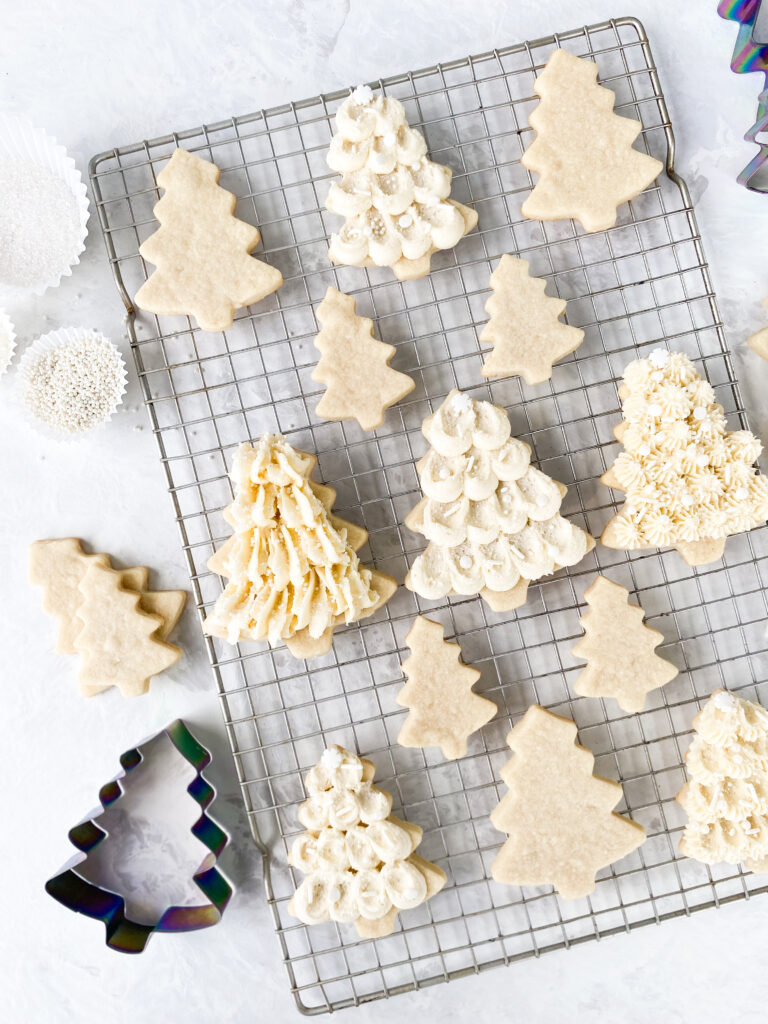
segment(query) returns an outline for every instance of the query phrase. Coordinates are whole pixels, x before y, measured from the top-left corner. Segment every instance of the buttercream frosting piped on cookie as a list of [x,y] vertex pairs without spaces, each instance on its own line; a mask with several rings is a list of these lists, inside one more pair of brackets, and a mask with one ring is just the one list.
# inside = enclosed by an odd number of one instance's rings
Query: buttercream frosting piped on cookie
[[713,694],[693,721],[695,736],[686,755],[686,763],[689,779],[677,798],[689,817],[680,845],[681,853],[707,864],[719,863],[742,864],[754,872],[768,872],[768,712],[762,706],[721,690]]
[[[328,211],[346,218],[344,225],[330,237],[329,256],[333,262],[353,266],[374,265],[400,268],[407,277],[428,272],[430,254],[437,250],[452,248],[478,220],[472,211],[450,200],[452,173],[450,169],[429,159],[424,136],[408,125],[403,105],[394,97],[373,94],[368,86],[359,86],[341,105],[335,115],[336,134],[332,138],[327,158],[328,166],[342,175],[342,180],[331,184],[326,203]],[[415,262],[425,259],[427,263],[417,268]]]
[[336,745],[327,749],[305,778],[308,797],[298,808],[298,818],[307,830],[293,841],[288,862],[306,876],[298,885],[288,909],[306,925],[326,922],[355,923],[361,935],[384,935],[392,931],[396,912],[420,905],[444,885],[445,875],[434,865],[413,854],[421,839],[421,828],[391,817],[392,797],[373,785],[374,765]]

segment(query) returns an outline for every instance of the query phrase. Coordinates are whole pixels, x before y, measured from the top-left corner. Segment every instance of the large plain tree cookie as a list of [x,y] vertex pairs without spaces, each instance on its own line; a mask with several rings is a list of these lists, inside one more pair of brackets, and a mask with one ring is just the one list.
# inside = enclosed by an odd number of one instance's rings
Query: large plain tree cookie
[[613,809],[622,798],[621,785],[593,774],[594,757],[589,750],[575,743],[577,730],[573,722],[533,705],[510,733],[507,742],[516,755],[502,769],[501,776],[509,791],[491,814],[491,823],[509,836],[491,865],[491,874],[496,881],[512,885],[553,885],[564,899],[574,899],[586,896],[594,890],[596,872],[626,856],[644,842],[645,832],[640,825],[614,813]]
[[541,220],[575,219],[589,232],[607,229],[616,223],[618,206],[636,196],[657,178],[664,168],[660,161],[632,147],[641,130],[641,122],[614,114],[615,93],[597,84],[598,67],[594,62],[575,56],[564,49],[555,49],[533,85],[541,101],[528,118],[537,135],[521,158],[522,166],[540,175],[533,190],[520,209],[526,218]]
[[139,254],[156,268],[134,297],[137,305],[143,310],[162,315],[188,315],[195,318],[202,331],[220,331],[231,327],[235,310],[255,303],[281,286],[283,279],[279,270],[249,255],[260,241],[260,233],[255,227],[234,217],[236,197],[218,185],[221,170],[213,164],[182,149],[177,149],[157,177],[158,186],[166,191],[155,206],[154,213],[161,227],[140,245]]

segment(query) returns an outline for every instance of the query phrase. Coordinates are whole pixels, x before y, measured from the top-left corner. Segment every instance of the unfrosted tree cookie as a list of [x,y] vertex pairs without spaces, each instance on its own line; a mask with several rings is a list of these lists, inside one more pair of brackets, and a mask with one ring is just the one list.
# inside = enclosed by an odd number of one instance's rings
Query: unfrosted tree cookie
[[452,390],[435,414],[424,421],[422,431],[432,447],[416,465],[424,497],[405,519],[405,525],[430,541],[425,551],[416,558],[404,582],[410,590],[429,600],[454,595],[481,595],[494,611],[510,610],[525,603],[529,582],[579,562],[594,545],[593,538],[558,514],[566,489],[530,464],[530,446],[512,437],[509,418],[503,409],[485,401],[476,401],[460,391]]
[[[69,654],[78,653],[78,640],[83,628],[83,621],[79,614],[84,598],[80,585],[90,567],[94,565],[112,570],[110,556],[104,553],[86,553],[80,540],[75,538],[58,538],[35,541],[29,548],[29,582],[43,587],[43,610],[56,618],[58,625],[56,653]],[[138,611],[157,618],[154,638],[165,643],[180,619],[186,600],[186,592],[174,590],[156,591],[148,589],[149,569],[142,565],[117,571],[119,589],[132,592],[138,599]],[[92,695],[100,690],[90,686],[80,690],[86,695]],[[176,647],[172,648],[180,658],[182,652]],[[126,607],[121,598],[117,598],[122,606]],[[108,642],[105,634],[104,643]]]
[[304,777],[309,798],[298,808],[298,818],[306,830],[293,841],[288,862],[305,875],[287,906],[290,913],[308,925],[331,921],[354,924],[361,938],[383,937],[392,933],[398,912],[419,906],[445,886],[446,875],[439,867],[414,853],[422,838],[422,828],[391,815],[392,796],[373,785],[375,766],[337,745],[326,749],[317,765]]
[[618,206],[640,194],[664,169],[660,161],[632,147],[642,128],[641,122],[614,114],[615,93],[597,83],[598,66],[593,62],[576,56],[563,49],[555,49],[533,85],[541,101],[528,118],[537,135],[521,158],[522,166],[540,175],[533,190],[520,209],[526,218],[541,220],[575,219],[589,232],[605,230],[616,223]]
[[234,217],[236,197],[218,185],[220,170],[216,165],[178,148],[157,177],[157,185],[166,191],[153,210],[161,227],[141,244],[139,254],[156,268],[134,297],[139,308],[159,315],[188,315],[194,317],[202,331],[220,331],[231,327],[235,310],[257,302],[280,287],[283,281],[280,271],[250,255],[260,240],[260,233],[255,227]]
[[355,419],[363,430],[373,430],[383,424],[385,410],[413,391],[415,384],[411,377],[388,366],[396,351],[394,346],[381,342],[373,336],[373,324],[369,318],[358,316],[354,299],[330,286],[315,315],[323,328],[313,342],[322,355],[311,375],[312,380],[326,384],[326,390],[316,408],[317,415],[329,420]]
[[632,713],[641,711],[645,705],[646,695],[653,690],[663,686],[677,676],[678,668],[654,653],[664,639],[662,634],[644,624],[643,608],[628,603],[629,593],[627,589],[599,575],[583,595],[590,609],[579,620],[585,631],[584,637],[575,644],[572,650],[573,656],[589,662],[574,682],[574,691],[581,696],[614,698],[623,710]]
[[716,402],[712,387],[702,379],[687,356],[657,348],[648,357],[628,364],[619,390],[623,419],[613,432],[625,449],[601,479],[608,487],[626,492],[623,508],[607,524],[600,539],[605,546],[623,550],[635,550],[653,547],[675,547],[689,565],[706,564],[722,557],[726,537],[760,526],[768,515],[768,481],[754,465],[762,450],[762,443],[747,430],[728,432],[723,408]]
[[328,210],[345,218],[344,226],[330,237],[329,256],[333,263],[355,266],[390,266],[398,279],[405,280],[428,275],[431,257],[435,251],[453,248],[477,223],[477,212],[450,199],[452,171],[428,159],[424,137],[408,125],[403,105],[393,97],[374,95],[368,86],[359,86],[341,105],[335,115],[336,133],[332,138],[327,159],[329,167],[342,175],[341,181],[332,184],[325,204]]
[[209,561],[209,568],[227,578],[227,585],[204,622],[204,631],[234,644],[245,640],[266,641],[275,646],[284,642],[294,656],[307,659],[330,651],[334,627],[344,622],[350,623],[372,614],[390,598],[398,585],[390,576],[361,566],[355,550],[367,540],[367,532],[334,516],[330,511],[336,493],[309,480],[317,459],[293,448],[281,435],[264,434],[255,447],[244,442],[235,453],[231,472],[236,500],[225,510],[224,517],[235,533]]
[[119,688],[123,696],[137,696],[148,691],[150,679],[176,663],[182,655],[179,648],[165,642],[159,635],[164,621],[158,616],[141,611],[139,594],[124,588],[120,572],[92,561],[79,584],[82,601],[77,611],[83,625],[74,642],[75,649],[82,655],[79,676],[80,692],[85,696],[93,696],[113,686]]
[[442,625],[418,615],[405,639],[412,653],[401,665],[408,681],[397,695],[397,702],[410,709],[396,741],[402,746],[419,747],[439,746],[447,759],[463,757],[467,752],[467,738],[493,718],[497,709],[493,701],[473,693],[472,688],[481,675],[478,670],[461,662],[461,650],[458,644],[444,641]]
[[707,864],[725,863],[742,865],[754,872],[768,872],[768,712],[761,705],[739,698],[723,689],[714,692],[693,721],[694,737],[685,759],[689,779],[676,798],[687,812],[689,820],[680,843],[681,853]]
[[492,825],[509,836],[490,866],[493,879],[508,885],[552,885],[565,900],[588,896],[594,890],[596,872],[629,854],[644,842],[645,832],[641,825],[612,812],[622,797],[621,785],[593,774],[594,757],[589,750],[576,744],[577,728],[573,722],[533,705],[508,735],[507,742],[516,755],[501,769],[501,779],[510,789],[491,814]]
[[584,331],[561,322],[559,318],[565,311],[567,301],[545,295],[546,281],[529,275],[529,263],[505,253],[490,278],[492,293],[485,307],[490,316],[479,337],[481,344],[493,345],[493,351],[486,356],[481,372],[486,379],[520,374],[529,386],[551,379],[553,364],[575,350],[583,341]]

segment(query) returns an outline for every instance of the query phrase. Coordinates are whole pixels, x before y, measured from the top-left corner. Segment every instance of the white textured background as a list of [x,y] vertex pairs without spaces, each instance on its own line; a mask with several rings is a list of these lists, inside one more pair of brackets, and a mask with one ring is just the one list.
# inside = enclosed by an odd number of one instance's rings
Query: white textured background
[[[2,891],[0,895],[0,1017],[12,1024],[75,1022],[206,1022],[297,1019],[263,900],[258,862],[247,835],[217,702],[191,613],[180,634],[187,657],[142,699],[127,702],[114,693],[87,702],[77,697],[71,666],[52,652],[52,625],[40,611],[40,595],[25,584],[26,545],[38,537],[75,534],[124,561],[152,565],[164,586],[185,585],[185,571],[162,473],[134,377],[121,415],[93,441],[72,446],[46,444],[22,423],[14,410],[12,380],[0,380],[0,565],[4,578],[0,596],[0,749],[2,753]],[[759,76],[733,76],[728,66],[737,27],[716,17],[716,0],[635,0],[632,5],[603,0],[134,0],[0,0],[0,110],[28,116],[66,145],[84,172],[90,155],[120,144],[615,16],[637,14],[647,26],[676,129],[679,168],[691,186],[730,341],[755,427],[766,428],[768,368],[744,349],[747,334],[768,322],[761,300],[768,294],[768,198],[751,195],[733,179],[754,152],[740,137],[754,119]],[[181,937],[156,937],[142,957],[123,957],[105,950],[101,926],[61,909],[43,893],[43,883],[71,854],[66,832],[95,802],[99,785],[115,773],[118,753],[181,714],[215,751],[216,813],[234,833],[226,864],[240,891],[219,927]],[[540,1022],[579,1019],[594,1022],[764,1022],[768,1013],[768,900],[757,899],[430,990],[346,1013],[361,1023],[393,1021],[414,1013],[429,1021]],[[128,358],[119,303],[94,217],[87,253],[71,279],[39,300],[11,308],[22,342],[55,327],[73,324],[98,327],[119,342]]]

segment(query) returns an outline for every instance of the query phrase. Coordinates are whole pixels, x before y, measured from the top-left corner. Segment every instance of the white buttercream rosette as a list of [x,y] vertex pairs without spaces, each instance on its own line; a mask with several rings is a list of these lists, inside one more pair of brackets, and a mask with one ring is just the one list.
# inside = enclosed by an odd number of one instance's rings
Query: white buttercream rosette
[[361,918],[370,921],[380,920],[394,908],[401,910],[417,906],[427,898],[427,883],[423,874],[409,860],[415,844],[412,834],[398,822],[390,819],[391,797],[375,787],[365,776],[363,760],[337,746],[326,750],[317,766],[310,771],[306,780],[309,797],[299,808],[298,817],[308,830],[297,837],[291,848],[290,863],[306,875],[295,892],[292,903],[294,914],[307,925],[328,921],[353,922]]

